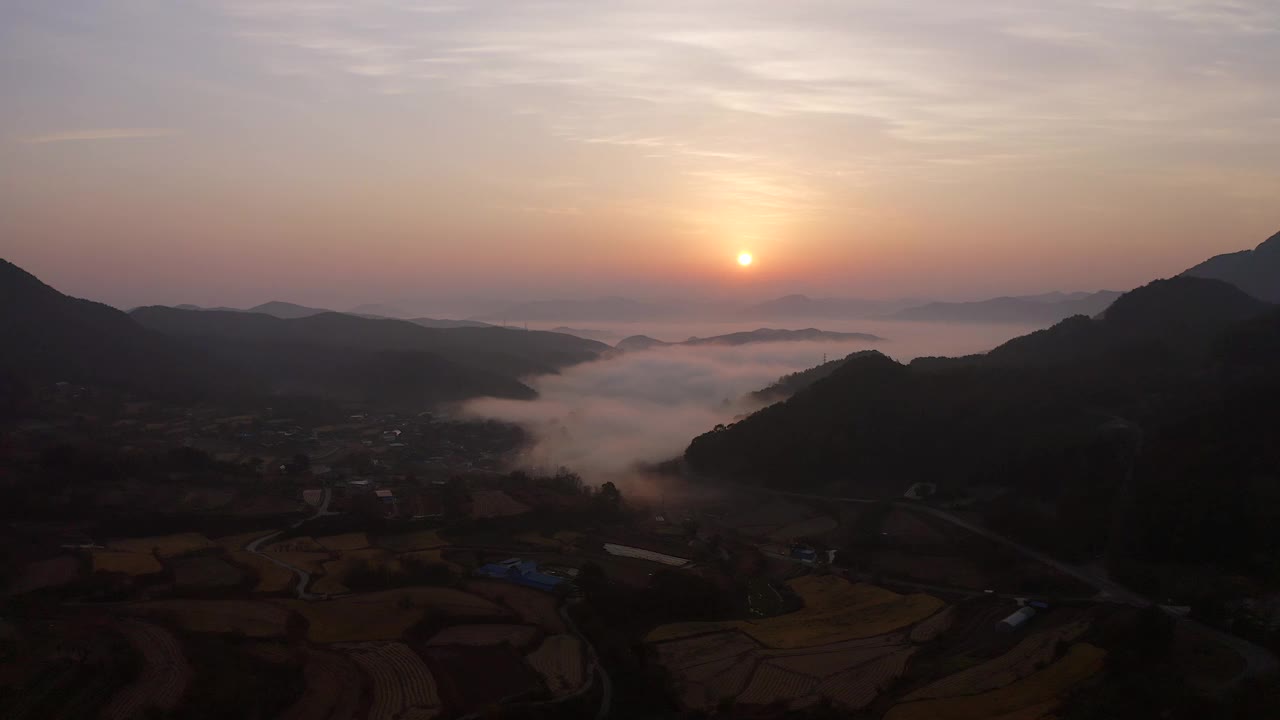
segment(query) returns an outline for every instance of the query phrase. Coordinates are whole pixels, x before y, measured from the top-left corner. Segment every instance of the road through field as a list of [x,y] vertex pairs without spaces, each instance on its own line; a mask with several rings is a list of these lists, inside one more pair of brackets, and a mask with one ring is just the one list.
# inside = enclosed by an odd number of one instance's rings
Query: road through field
[[[246,550],[262,557],[269,561],[294,573],[298,580],[296,588],[296,595],[299,599],[306,600],[319,599],[323,596],[310,593],[306,590],[311,580],[311,573],[274,557],[267,553],[261,552],[259,547],[285,532],[280,530],[257,539],[245,546]],[[318,518],[326,514],[331,498],[331,488],[325,488],[322,501],[314,515],[295,522],[289,529],[296,529],[305,523]]]

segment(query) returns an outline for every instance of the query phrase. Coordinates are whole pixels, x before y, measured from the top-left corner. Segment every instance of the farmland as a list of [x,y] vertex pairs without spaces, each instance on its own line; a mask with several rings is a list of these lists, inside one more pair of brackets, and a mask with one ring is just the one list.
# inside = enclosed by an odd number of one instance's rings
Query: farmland
[[506,644],[514,648],[522,650],[531,646],[539,635],[537,628],[531,626],[494,623],[488,624],[468,624],[452,625],[439,631],[427,641],[426,646],[457,645],[482,647]]
[[399,642],[375,642],[345,646],[341,649],[369,676],[372,686],[372,704],[369,711],[369,720],[395,720],[413,709],[413,717],[430,718],[437,714],[441,703],[435,680],[426,665],[409,647]]
[[162,558],[169,558],[200,551],[216,549],[217,545],[204,536],[196,533],[181,533],[171,535],[117,540],[107,543],[107,547],[112,550],[145,554],[154,554]]
[[268,602],[257,602],[238,600],[181,600],[175,599],[133,603],[125,608],[126,612],[171,619],[187,630],[203,633],[235,633],[257,638],[278,637],[284,636],[288,619],[288,610]]
[[274,604],[282,610],[292,610],[302,615],[309,622],[308,639],[319,643],[351,642],[398,639],[428,611],[443,617],[470,618],[499,618],[507,615],[503,608],[481,597],[450,588],[419,587],[346,596],[320,603],[297,600],[275,600]]
[[1033,713],[1029,717],[1041,717],[1041,709],[1050,709],[1068,690],[1101,670],[1106,652],[1092,645],[1081,643],[1072,646],[1064,657],[1045,668],[1003,687],[979,694],[937,699],[920,700],[896,705],[885,716],[885,720],[984,720],[988,718],[1010,716],[1017,717],[1014,713]]
[[736,628],[749,635],[763,646],[774,648],[795,648],[881,635],[916,623],[932,615],[944,606],[941,600],[925,594],[900,595],[876,586],[864,584],[852,585],[834,576],[803,576],[787,583],[804,600],[804,607],[797,612],[756,620],[703,623],[678,623],[657,628],[646,638],[650,643],[718,629]]
[[564,634],[546,636],[537,649],[527,655],[526,660],[530,666],[543,677],[548,687],[554,695],[558,696],[572,692],[580,688],[585,680],[583,651],[581,642],[575,636]]
[[119,690],[103,710],[102,717],[108,720],[127,720],[152,711],[170,712],[177,707],[191,681],[192,671],[176,638],[166,629],[149,623],[127,619],[117,624],[116,629],[120,631],[143,660],[141,672],[133,682]]
[[293,584],[294,576],[292,572],[259,555],[242,550],[230,553],[229,557],[233,562],[249,569],[256,576],[257,581],[251,591],[258,593],[276,593],[285,591]]
[[480,596],[509,609],[525,622],[539,626],[547,633],[554,634],[565,632],[564,624],[557,610],[557,602],[554,597],[540,591],[503,582],[487,580],[471,580],[466,585],[467,591]]
[[307,650],[304,671],[306,688],[295,704],[283,713],[280,720],[350,720],[355,717],[360,706],[365,684],[360,671],[352,661],[340,653],[317,650]]
[[138,576],[158,573],[163,571],[163,567],[153,555],[146,553],[95,549],[91,551],[91,563],[93,572],[119,573],[131,576]]

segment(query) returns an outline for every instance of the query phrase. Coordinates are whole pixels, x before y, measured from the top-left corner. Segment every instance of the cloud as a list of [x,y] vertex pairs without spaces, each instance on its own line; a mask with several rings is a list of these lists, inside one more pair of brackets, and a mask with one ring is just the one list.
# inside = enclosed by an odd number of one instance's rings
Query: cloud
[[94,129],[60,132],[21,138],[20,141],[27,144],[47,144],[51,143],[151,138],[172,136],[179,134],[178,130],[163,128],[110,128],[108,129]]

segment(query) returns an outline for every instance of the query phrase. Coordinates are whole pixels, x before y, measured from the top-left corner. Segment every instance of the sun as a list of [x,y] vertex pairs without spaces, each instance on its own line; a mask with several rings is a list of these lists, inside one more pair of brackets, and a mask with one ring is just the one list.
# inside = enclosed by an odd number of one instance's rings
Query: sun
[[742,252],[737,256],[737,261],[740,266],[746,267],[751,265],[753,261],[752,255],[748,252]]

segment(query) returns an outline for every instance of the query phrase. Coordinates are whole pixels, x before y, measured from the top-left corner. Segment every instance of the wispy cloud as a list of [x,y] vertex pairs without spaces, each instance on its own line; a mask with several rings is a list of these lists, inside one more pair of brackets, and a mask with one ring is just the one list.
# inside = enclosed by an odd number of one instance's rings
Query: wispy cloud
[[179,134],[178,130],[166,128],[106,128],[68,131],[31,136],[20,138],[20,142],[27,144],[45,144],[65,142],[76,142],[151,138],[171,136]]

